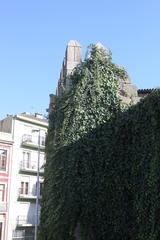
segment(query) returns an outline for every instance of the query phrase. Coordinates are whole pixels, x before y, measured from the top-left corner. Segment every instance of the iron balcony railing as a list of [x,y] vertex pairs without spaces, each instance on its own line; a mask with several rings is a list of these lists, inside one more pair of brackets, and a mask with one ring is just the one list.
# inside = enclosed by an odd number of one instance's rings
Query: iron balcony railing
[[28,134],[24,134],[22,137],[22,144],[33,145],[38,146],[40,143],[40,147],[45,147],[45,137],[43,136],[40,137],[40,141],[38,141],[38,137],[37,136],[33,136]]
[[[34,215],[30,216],[24,215],[18,215],[17,218],[17,225],[20,226],[32,226],[30,225],[34,226],[35,224],[35,216]],[[38,213],[38,223],[39,225],[40,214],[40,210]]]
[[[20,170],[22,171],[33,172],[37,172],[37,163],[36,161],[32,161],[22,160],[20,163]],[[44,163],[40,163],[40,173],[43,173],[44,171]]]
[[4,166],[0,165],[0,171],[6,171],[6,165]]
[[37,194],[36,196],[36,191],[33,191],[31,192],[26,189],[22,188],[19,188],[18,194],[20,198],[34,198],[32,199],[36,198]]
[[34,228],[30,229],[22,229],[24,228],[20,229],[22,228],[14,230],[13,229],[12,236],[12,240],[34,240]]
[[[19,198],[22,199],[32,199],[30,200],[34,199],[32,200],[36,199],[37,195],[36,190],[32,191],[31,192],[23,188],[19,188],[18,195]],[[40,192],[40,194],[39,199],[43,198],[42,197]]]
[[28,226],[27,225],[31,226],[35,225],[35,218],[32,216],[30,216],[30,218],[25,215],[20,215],[18,216],[17,217],[17,225],[20,226],[26,226],[24,225]]

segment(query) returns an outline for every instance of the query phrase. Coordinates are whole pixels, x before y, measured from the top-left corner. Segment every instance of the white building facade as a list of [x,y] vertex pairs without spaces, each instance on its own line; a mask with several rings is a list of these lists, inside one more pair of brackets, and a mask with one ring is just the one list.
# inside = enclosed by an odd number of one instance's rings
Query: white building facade
[[13,116],[9,116],[5,119],[0,122],[0,130],[4,132],[12,133],[13,147],[12,160],[11,179],[11,183],[9,191],[10,193],[9,206],[8,210],[9,214],[8,225],[8,240],[33,240],[35,235],[35,229],[37,232],[37,226],[39,222],[41,193],[43,186],[43,175],[45,160],[45,139],[48,125],[48,121],[38,114],[33,115],[25,113]]

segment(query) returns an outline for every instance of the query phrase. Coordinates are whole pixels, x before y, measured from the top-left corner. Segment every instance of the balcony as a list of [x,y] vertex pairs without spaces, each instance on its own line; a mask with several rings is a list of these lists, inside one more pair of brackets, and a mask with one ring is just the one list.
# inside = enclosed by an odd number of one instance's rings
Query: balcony
[[24,228],[20,229],[13,230],[12,235],[12,240],[34,240],[34,228],[22,229]]
[[[22,200],[27,201],[28,200],[29,201],[36,200],[37,197],[36,192],[36,191],[29,192],[21,188],[19,188],[18,195],[19,200],[24,201]],[[41,196],[39,196],[39,199],[41,199]]]
[[40,146],[39,144],[38,138],[37,136],[27,135],[29,134],[24,134],[22,137],[22,145],[23,147],[27,147],[35,149],[38,149],[39,147],[41,148],[39,149],[44,151],[45,147],[45,137],[41,136],[43,137],[40,137]]
[[23,188],[19,188],[18,194],[18,198],[22,200],[35,200],[37,196],[36,193],[36,191],[29,192],[28,190]]
[[33,227],[35,224],[35,219],[32,217],[29,218],[25,215],[21,215],[17,216],[17,226],[20,227]]
[[[20,163],[20,171],[26,173],[32,174],[36,174],[37,172],[37,162],[35,161],[22,160]],[[40,168],[39,173],[42,175],[44,172],[44,164],[40,163]]]
[[0,213],[7,212],[8,210],[8,203],[6,202],[0,202]]

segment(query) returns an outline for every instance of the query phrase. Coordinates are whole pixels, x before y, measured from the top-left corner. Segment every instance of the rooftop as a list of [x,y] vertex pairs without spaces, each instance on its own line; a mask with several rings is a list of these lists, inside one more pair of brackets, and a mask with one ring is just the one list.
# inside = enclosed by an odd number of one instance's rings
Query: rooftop
[[26,112],[22,113],[18,115],[15,116],[19,116],[33,120],[38,120],[40,122],[44,123],[48,123],[48,120],[46,118],[45,119],[43,115],[39,113],[35,113],[34,115],[30,113]]
[[68,46],[76,46],[81,47],[80,43],[76,40],[70,40],[67,45]]

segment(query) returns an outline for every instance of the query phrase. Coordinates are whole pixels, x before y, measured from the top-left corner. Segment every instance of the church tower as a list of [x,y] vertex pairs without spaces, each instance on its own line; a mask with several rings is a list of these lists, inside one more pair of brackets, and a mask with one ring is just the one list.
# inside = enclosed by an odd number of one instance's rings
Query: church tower
[[70,40],[67,45],[65,53],[65,56],[63,61],[62,68],[60,74],[60,76],[58,84],[57,95],[60,95],[62,90],[67,91],[69,90],[72,84],[70,78],[71,77],[69,77],[73,70],[77,65],[81,64],[82,60],[82,50],[80,45],[78,41],[74,40]]
[[50,101],[48,110],[46,110],[50,113],[54,108],[57,95],[58,97],[64,91],[69,91],[72,85],[71,78],[70,80],[70,75],[75,67],[82,63],[82,50],[81,46],[78,41],[74,40],[70,40],[67,45],[65,53],[65,56],[62,64],[62,68],[61,70],[57,88],[56,95],[52,94],[50,94]]

